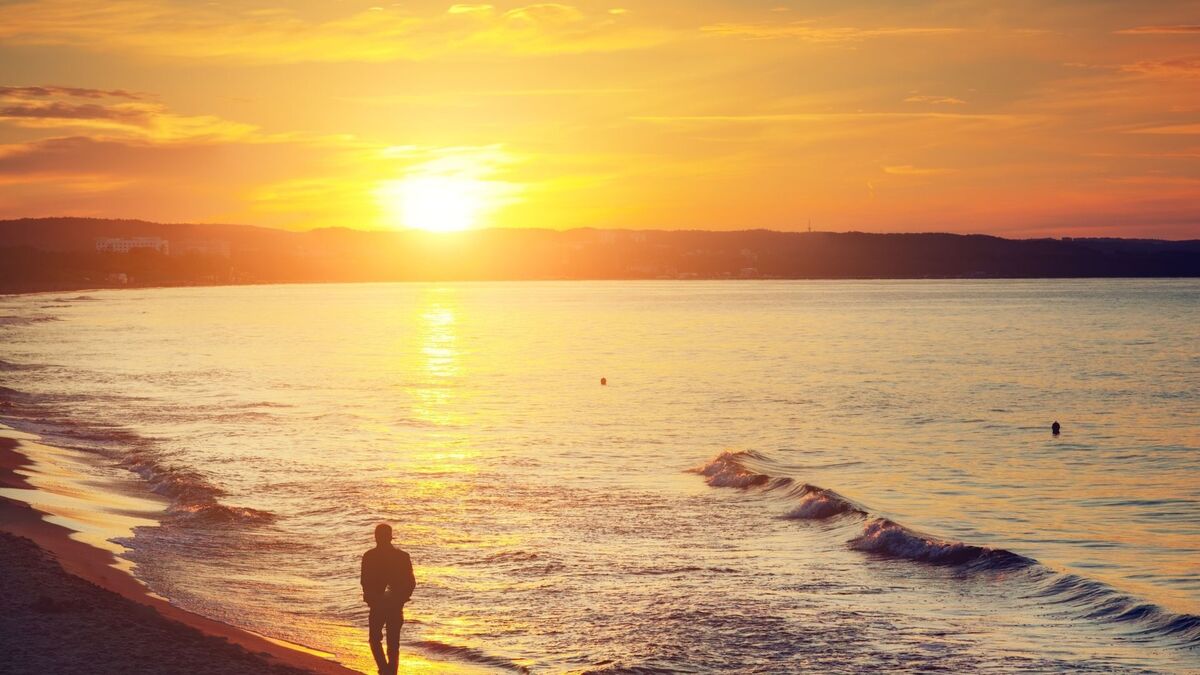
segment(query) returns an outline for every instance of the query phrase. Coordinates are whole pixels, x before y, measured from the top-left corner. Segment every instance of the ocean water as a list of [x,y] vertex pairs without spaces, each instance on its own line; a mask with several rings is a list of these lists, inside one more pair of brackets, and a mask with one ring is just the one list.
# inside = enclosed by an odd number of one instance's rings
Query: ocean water
[[278,286],[104,291],[0,298],[0,381],[5,423],[87,457],[96,475],[160,498],[164,511],[116,541],[137,577],[181,607],[267,635],[327,651],[354,668],[370,669],[356,567],[376,521],[389,521],[416,564],[418,583],[402,638],[412,671],[661,672],[1049,671],[1187,672],[1200,669],[1200,287],[1194,280],[481,283]]

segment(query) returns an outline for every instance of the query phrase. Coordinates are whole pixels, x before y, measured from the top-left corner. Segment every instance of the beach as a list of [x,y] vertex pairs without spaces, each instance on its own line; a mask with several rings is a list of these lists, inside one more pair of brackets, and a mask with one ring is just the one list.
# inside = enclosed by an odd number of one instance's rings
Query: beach
[[[26,492],[31,502],[41,501],[32,482],[39,479],[37,464],[21,450],[24,435],[0,426],[0,484],[6,491],[0,499],[0,565],[6,571],[0,577],[0,597],[4,597],[5,611],[0,614],[0,632],[7,673],[176,673],[203,674],[268,673],[278,674],[319,673],[335,674],[354,672],[316,655],[174,607],[120,568],[111,552],[77,540],[75,531],[47,520],[47,514],[12,496],[15,491]],[[92,501],[104,499],[103,494],[78,495]],[[72,511],[73,517],[88,518],[88,514]]]
[[253,646],[245,646],[168,618],[151,607],[66,573],[53,556],[27,538],[1,533],[0,538],[0,562],[5,569],[0,585],[7,609],[0,617],[0,632],[4,633],[5,670],[13,675],[58,672],[121,673],[183,673],[210,674],[263,672],[280,674],[316,672],[312,669],[285,665],[288,661],[299,663],[299,659],[268,656],[266,651],[252,652]]

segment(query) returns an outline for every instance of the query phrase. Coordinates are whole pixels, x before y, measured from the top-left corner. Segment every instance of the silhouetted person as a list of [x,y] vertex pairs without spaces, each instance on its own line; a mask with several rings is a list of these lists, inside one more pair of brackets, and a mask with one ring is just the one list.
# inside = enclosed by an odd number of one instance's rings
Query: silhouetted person
[[[370,606],[369,623],[369,637],[371,649],[381,675],[396,674],[398,667],[397,661],[400,631],[404,621],[403,608],[415,588],[415,579],[409,554],[392,546],[392,527],[382,523],[376,526],[374,534],[377,546],[363,554],[360,579],[363,591],[363,599]],[[387,650],[386,659],[381,643],[386,628]]]
[[1051,427],[1052,434],[1056,436],[1060,434],[1061,427],[1058,421],[1054,421]]

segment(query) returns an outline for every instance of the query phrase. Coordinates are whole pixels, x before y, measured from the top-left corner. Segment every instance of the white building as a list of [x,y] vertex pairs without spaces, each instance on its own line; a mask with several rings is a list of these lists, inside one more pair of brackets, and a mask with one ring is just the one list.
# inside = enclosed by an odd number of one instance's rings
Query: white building
[[134,250],[152,250],[164,255],[169,254],[169,241],[158,237],[135,237],[131,238],[96,238],[96,252],[127,253]]

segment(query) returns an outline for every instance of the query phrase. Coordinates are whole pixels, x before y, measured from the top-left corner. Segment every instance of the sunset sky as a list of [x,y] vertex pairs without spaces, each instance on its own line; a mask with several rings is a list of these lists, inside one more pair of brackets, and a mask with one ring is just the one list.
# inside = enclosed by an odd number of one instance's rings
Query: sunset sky
[[757,227],[828,230],[981,232],[1009,236],[1113,235],[1200,238],[1200,2],[1077,0],[941,1],[576,0],[562,4],[333,1],[280,2],[132,0],[0,1],[0,217],[79,215],[267,225],[295,229],[318,227],[587,227],[738,229]]

